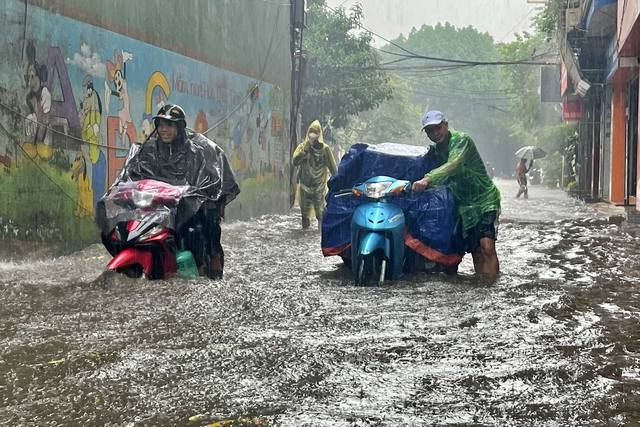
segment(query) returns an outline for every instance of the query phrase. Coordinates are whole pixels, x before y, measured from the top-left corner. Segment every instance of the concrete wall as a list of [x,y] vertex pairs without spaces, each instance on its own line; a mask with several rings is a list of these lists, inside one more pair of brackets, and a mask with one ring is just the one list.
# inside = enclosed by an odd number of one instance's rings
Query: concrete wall
[[151,130],[150,118],[164,102],[180,104],[188,114],[188,126],[215,140],[226,151],[243,193],[227,208],[227,219],[244,219],[264,213],[281,213],[289,210],[289,18],[288,5],[254,0],[193,0],[181,2],[165,2],[157,0],[4,0],[0,6],[0,19],[4,24],[0,40],[0,144],[0,240],[66,241],[75,246],[96,240],[93,213],[96,203],[120,169],[131,143],[144,139]]

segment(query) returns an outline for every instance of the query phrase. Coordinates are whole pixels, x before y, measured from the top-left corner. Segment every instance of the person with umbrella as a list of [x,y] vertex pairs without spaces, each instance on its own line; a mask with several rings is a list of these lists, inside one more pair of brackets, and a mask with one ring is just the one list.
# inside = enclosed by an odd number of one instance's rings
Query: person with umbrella
[[529,165],[527,168],[526,163],[527,159],[523,157],[517,165],[515,175],[516,173],[516,179],[518,183],[519,187],[516,197],[517,198],[523,195],[526,200],[528,197],[528,188],[526,175],[531,168],[534,160],[530,159]]
[[[518,193],[516,194],[516,198],[519,198],[523,194],[525,199],[528,198],[527,174],[531,168],[535,159],[546,156],[546,152],[538,147],[528,146],[522,148],[516,152],[516,156],[520,157],[520,161],[516,167],[516,177],[519,187]],[[530,160],[528,168],[526,164],[527,159]]]

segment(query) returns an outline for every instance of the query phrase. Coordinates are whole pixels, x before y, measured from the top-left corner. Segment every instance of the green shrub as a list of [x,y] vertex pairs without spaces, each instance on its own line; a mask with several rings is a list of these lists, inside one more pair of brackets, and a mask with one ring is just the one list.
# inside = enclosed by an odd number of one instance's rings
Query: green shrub
[[549,155],[545,160],[543,168],[544,176],[544,182],[547,187],[555,187],[557,182],[561,179],[562,163],[562,156],[556,154],[554,155]]

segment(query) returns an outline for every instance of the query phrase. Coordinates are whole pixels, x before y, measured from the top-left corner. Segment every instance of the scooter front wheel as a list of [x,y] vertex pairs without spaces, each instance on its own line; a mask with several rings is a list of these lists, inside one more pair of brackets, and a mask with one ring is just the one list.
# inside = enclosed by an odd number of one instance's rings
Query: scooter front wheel
[[384,282],[386,273],[386,261],[382,255],[377,251],[368,255],[359,255],[357,259],[357,266],[355,282],[357,286],[368,286],[372,285],[374,281]]

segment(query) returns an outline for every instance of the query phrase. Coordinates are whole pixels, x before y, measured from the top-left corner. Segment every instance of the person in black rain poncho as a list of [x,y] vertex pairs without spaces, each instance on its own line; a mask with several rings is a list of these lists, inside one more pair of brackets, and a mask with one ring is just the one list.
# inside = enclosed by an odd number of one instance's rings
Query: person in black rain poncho
[[[200,274],[213,279],[223,278],[224,252],[221,245],[221,231],[220,222],[224,216],[225,205],[232,201],[240,192],[225,154],[219,146],[203,135],[186,128],[186,114],[180,106],[169,104],[162,107],[153,118],[155,129],[144,142],[133,144],[121,173],[112,186],[116,186],[120,182],[132,180],[153,179],[176,185],[189,185],[195,187],[207,200],[200,207],[196,214],[178,228],[178,237],[185,237],[185,248],[192,251]],[[186,230],[201,227],[204,240],[191,241]]]

